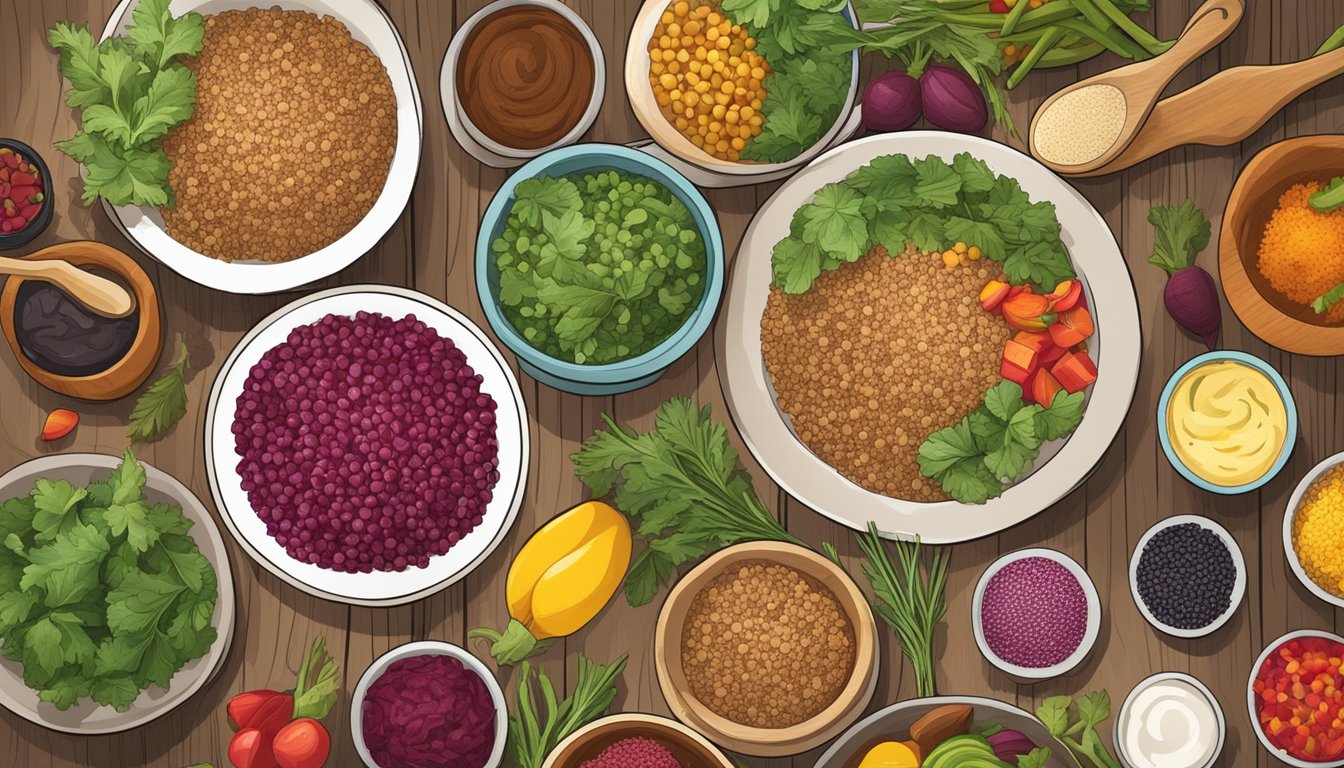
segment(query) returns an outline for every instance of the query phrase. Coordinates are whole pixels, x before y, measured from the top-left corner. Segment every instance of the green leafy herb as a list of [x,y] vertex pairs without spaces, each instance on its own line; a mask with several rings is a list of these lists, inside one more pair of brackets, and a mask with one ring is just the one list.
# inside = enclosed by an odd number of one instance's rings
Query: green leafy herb
[[167,179],[171,163],[158,143],[171,129],[192,116],[198,87],[195,75],[178,59],[199,53],[203,39],[203,16],[192,11],[174,19],[169,9],[170,0],[140,0],[132,13],[132,24],[124,35],[96,44],[88,28],[59,22],[48,34],[49,44],[60,53],[60,70],[71,86],[66,101],[69,107],[82,110],[80,131],[69,140],[56,142],[57,147],[85,166],[83,200],[88,205],[101,195],[114,205],[173,206],[173,195]]
[[865,555],[863,571],[875,593],[874,610],[897,635],[904,656],[911,662],[915,675],[917,696],[928,697],[937,695],[934,658],[936,628],[946,613],[945,587],[948,573],[949,550],[935,547],[925,565],[919,540],[894,542],[900,566],[890,557],[874,523],[870,523],[866,533],[854,534]]
[[711,418],[709,405],[698,411],[688,398],[672,398],[659,407],[654,428],[642,434],[620,426],[604,415],[607,429],[597,432],[572,457],[578,478],[598,497],[613,496],[613,505],[629,517],[646,546],[631,566],[624,589],[631,606],[650,602],[661,584],[670,582],[680,566],[711,551],[740,541],[773,540],[803,544],[778,523],[754,491],[749,474],[738,466],[738,456],[722,423]]
[[179,351],[177,361],[171,369],[148,387],[137,400],[131,412],[127,435],[134,442],[153,442],[159,439],[185,415],[187,407],[187,394],[185,386],[185,376],[190,367],[190,358],[183,335],[179,337]]
[[308,718],[320,720],[326,717],[334,705],[340,690],[341,683],[338,663],[327,652],[324,636],[318,635],[314,640],[300,670],[294,692],[293,719]]
[[930,435],[919,447],[917,458],[922,474],[939,482],[947,493],[961,503],[981,504],[1002,494],[1004,488],[1022,476],[1038,457],[1042,444],[1070,435],[1083,418],[1084,393],[1057,393],[1049,407],[1023,403],[1021,386],[1009,381],[1004,381],[987,391],[984,402],[961,422]]
[[1336,304],[1344,299],[1344,283],[1341,283],[1316,299],[1312,302],[1312,306],[1315,312],[1319,315],[1327,312]]
[[1056,696],[1045,699],[1036,711],[1038,717],[1055,737],[1068,748],[1083,768],[1122,768],[1120,763],[1107,749],[1101,739],[1098,727],[1110,717],[1110,698],[1107,690],[1100,690],[1074,700],[1067,696]]
[[684,323],[703,294],[707,259],[704,241],[689,210],[669,190],[654,180],[613,171],[564,177],[530,179],[519,184],[504,230],[491,246],[499,276],[499,301],[506,318],[531,346],[551,356],[580,364],[607,364],[638,355],[658,345]]
[[828,184],[795,213],[789,236],[775,245],[772,262],[776,285],[788,293],[805,293],[821,273],[858,259],[874,244],[883,245],[890,254],[901,254],[909,242],[924,252],[942,250],[958,242],[978,245],[989,258],[1000,260],[1009,279],[1016,284],[1031,283],[1046,290],[1075,275],[1060,236],[1060,226],[1051,202],[1032,203],[1014,179],[994,174],[983,161],[962,152],[950,164],[936,156],[913,160],[903,155],[880,156],[839,183]]
[[1154,206],[1149,211],[1148,220],[1155,228],[1154,252],[1148,262],[1165,270],[1169,275],[1194,264],[1197,255],[1208,246],[1211,235],[1211,224],[1202,211],[1189,199],[1178,206]]
[[191,525],[178,507],[152,502],[144,496],[145,470],[127,450],[120,465],[103,480],[77,489],[67,481],[38,480],[30,494],[0,503],[0,653],[23,666],[24,682],[45,701],[64,711],[85,698],[124,712],[150,683],[167,689],[174,674],[191,660],[204,655],[217,637],[211,621],[218,592],[216,573],[188,534]]
[[1344,206],[1344,177],[1336,177],[1324,188],[1312,194],[1309,199],[1309,205],[1314,209],[1321,212],[1332,212]]
[[1017,768],[1046,768],[1052,754],[1052,750],[1047,747],[1037,747],[1027,754],[1017,757]]
[[515,768],[541,768],[547,756],[558,743],[583,726],[601,716],[608,710],[617,693],[616,682],[627,661],[627,654],[623,654],[614,662],[605,666],[594,663],[582,654],[577,654],[578,675],[573,694],[562,702],[558,699],[554,685],[544,671],[537,669],[536,676],[544,711],[539,711],[533,684],[533,667],[525,660],[520,667],[515,709],[516,714],[510,716],[505,753]]

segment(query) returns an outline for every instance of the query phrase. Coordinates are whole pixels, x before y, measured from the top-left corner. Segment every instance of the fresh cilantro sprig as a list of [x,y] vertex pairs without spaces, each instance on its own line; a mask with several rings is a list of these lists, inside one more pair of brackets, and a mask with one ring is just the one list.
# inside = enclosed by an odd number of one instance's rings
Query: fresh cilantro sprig
[[709,552],[740,541],[772,540],[803,544],[780,525],[754,491],[749,474],[738,466],[738,456],[722,423],[712,418],[709,406],[698,410],[688,398],[674,398],[659,406],[654,428],[642,434],[603,417],[608,429],[597,432],[572,457],[577,477],[599,498],[612,494],[614,506],[630,516],[646,546],[632,564],[624,585],[629,604],[640,605],[650,602],[661,584],[671,581],[680,566]]
[[97,44],[88,28],[60,22],[48,32],[49,45],[60,53],[60,70],[71,86],[65,102],[72,108],[81,110],[81,129],[71,138],[55,145],[85,167],[83,201],[89,205],[101,196],[115,205],[173,206],[174,198],[168,179],[171,162],[160,145],[162,137],[193,114],[197,90],[196,76],[178,59],[199,53],[203,39],[203,16],[192,11],[174,19],[169,9],[170,0],[140,0],[131,14],[133,22],[124,35]]
[[1004,488],[1022,476],[1038,457],[1043,444],[1069,435],[1076,429],[1083,416],[1084,394],[1059,392],[1048,408],[1023,402],[1021,386],[1009,381],[1004,381],[987,391],[983,404],[957,424],[930,435],[918,449],[917,460],[922,474],[940,483],[944,490],[960,503],[981,504],[1002,494]]
[[1047,747],[1037,747],[1027,754],[1017,757],[1017,768],[1046,768],[1052,755],[1052,750]]
[[1111,717],[1109,693],[1103,689],[1075,699],[1066,695],[1046,698],[1036,710],[1036,714],[1052,735],[1067,747],[1083,768],[1122,768],[1121,764],[1108,750],[1101,739],[1098,727]]
[[1153,254],[1148,262],[1163,269],[1170,275],[1194,264],[1197,256],[1208,246],[1211,236],[1211,224],[1203,212],[1188,198],[1180,206],[1154,206],[1149,211],[1148,220],[1154,227],[1155,238]]
[[185,415],[187,408],[187,394],[185,386],[185,377],[190,367],[190,356],[183,336],[179,336],[178,359],[171,369],[148,387],[137,400],[131,412],[127,435],[133,442],[152,442],[158,440],[178,421]]
[[958,242],[978,245],[986,257],[1000,261],[1009,279],[1016,284],[1031,283],[1048,291],[1075,274],[1060,236],[1060,226],[1052,203],[1031,201],[1015,179],[994,174],[983,161],[961,152],[950,164],[935,155],[913,160],[905,155],[885,155],[848,175],[843,181],[827,185],[794,214],[789,236],[775,246],[773,256],[775,283],[787,293],[805,293],[821,273],[859,259],[874,243],[883,245],[892,254],[900,254],[909,241],[923,251],[940,251]]
[[175,673],[191,660],[204,655],[218,636],[211,623],[218,592],[217,575],[188,532],[192,524],[176,506],[152,502],[144,496],[145,470],[128,450],[119,466],[104,480],[79,488],[64,480],[38,479],[30,494],[0,503],[0,653],[23,666],[24,681],[43,700],[64,711],[85,698],[124,712],[150,684],[167,689]]

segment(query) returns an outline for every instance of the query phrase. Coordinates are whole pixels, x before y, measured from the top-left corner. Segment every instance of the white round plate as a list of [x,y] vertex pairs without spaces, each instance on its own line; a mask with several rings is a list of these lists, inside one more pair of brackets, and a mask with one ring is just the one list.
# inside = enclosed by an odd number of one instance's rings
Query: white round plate
[[[497,349],[470,320],[442,302],[408,289],[378,285],[356,285],[318,292],[291,303],[262,320],[242,338],[216,376],[208,405],[204,433],[207,471],[212,492],[227,527],[246,552],[264,568],[290,584],[317,597],[350,604],[380,607],[402,604],[423,598],[463,578],[491,553],[512,526],[523,498],[530,446],[526,410],[516,378]],[[499,478],[481,523],[446,553],[432,558],[426,568],[410,568],[397,572],[345,573],[294,560],[266,531],[266,527],[251,506],[236,469],[239,461],[231,430],[237,401],[249,372],[269,350],[283,342],[294,328],[313,323],[330,314],[352,316],[359,311],[376,312],[397,320],[411,313],[461,349],[475,372],[484,378],[480,389],[495,399]]]
[[[781,187],[756,214],[740,245],[730,277],[724,313],[716,329],[716,360],[727,405],[748,449],[776,483],[809,507],[842,524],[862,531],[872,520],[887,538],[920,536],[925,543],[941,544],[967,541],[1004,530],[1044,510],[1081,484],[1096,466],[1124,423],[1138,381],[1141,341],[1137,300],[1125,261],[1106,222],[1078,192],[1033,159],[1006,146],[978,137],[932,131],[911,131],[859,139],[822,155]],[[857,486],[811,452],[794,434],[785,415],[777,407],[761,354],[760,325],[772,280],[771,249],[789,229],[793,213],[826,184],[836,182],[881,156],[901,153],[916,159],[935,154],[948,161],[964,151],[987,163],[996,174],[1014,177],[1033,202],[1049,201],[1055,204],[1065,246],[1084,286],[1097,329],[1088,348],[1098,367],[1098,380],[1089,391],[1088,406],[1079,428],[1067,439],[1046,444],[1029,475],[983,506],[952,502],[922,503],[883,496]]]
[[[37,693],[23,683],[22,664],[0,658],[0,705],[28,721],[58,731],[80,735],[110,734],[142,726],[171,712],[211,681],[222,667],[232,644],[235,621],[235,598],[232,571],[223,539],[211,516],[196,496],[176,479],[140,460],[146,472],[145,496],[152,502],[179,505],[185,518],[193,523],[189,533],[217,574],[218,595],[211,622],[219,635],[205,655],[189,662],[173,676],[167,690],[152,685],[141,693],[126,713],[85,699],[64,712],[40,700]],[[65,480],[78,487],[103,479],[123,461],[120,456],[86,453],[52,454],[28,461],[0,476],[0,501],[28,494],[38,479]]]
[[1127,696],[1114,719],[1113,742],[1117,754],[1125,765],[1136,764],[1125,751],[1126,742],[1124,735],[1132,715],[1132,707],[1140,694],[1155,684],[1174,681],[1184,683],[1199,692],[1209,704],[1215,716],[1216,739],[1213,753],[1209,760],[1197,768],[1210,768],[1216,764],[1225,744],[1227,732],[1226,720],[1221,706],[1214,694],[1198,679],[1188,674],[1177,672],[1163,672],[1153,674],[1136,684]]
[[[357,225],[339,239],[314,253],[284,262],[241,261],[227,262],[201,254],[174,240],[165,230],[163,218],[157,208],[141,206],[113,206],[103,202],[112,220],[137,247],[187,279],[210,288],[236,294],[265,294],[292,290],[337,273],[374,248],[398,220],[410,199],[420,160],[422,133],[420,96],[405,47],[393,23],[373,0],[267,0],[264,4],[242,0],[172,0],[171,10],[176,16],[192,10],[206,15],[255,7],[308,11],[337,19],[347,27],[353,38],[367,46],[386,68],[397,103],[397,143],[383,190],[371,209]],[[101,39],[123,32],[131,20],[130,11],[139,0],[122,0],[110,17]]]
[[1319,463],[1305,474],[1296,487],[1285,510],[1282,528],[1282,543],[1286,558],[1292,571],[1305,588],[1317,597],[1337,607],[1344,608],[1344,599],[1328,591],[1317,583],[1307,574],[1293,544],[1293,527],[1298,509],[1310,486],[1330,469],[1344,462],[1344,452],[1330,456]]
[[[1223,526],[1208,518],[1196,515],[1177,515],[1158,522],[1146,531],[1135,546],[1129,564],[1129,582],[1131,595],[1142,616],[1155,628],[1164,633],[1175,637],[1188,638],[1201,637],[1212,633],[1225,625],[1236,612],[1245,595],[1247,580],[1246,565],[1243,554],[1237,542]],[[1139,593],[1137,581],[1139,562],[1144,549],[1156,534],[1170,527],[1188,523],[1193,523],[1213,533],[1223,542],[1233,562],[1235,574],[1229,607],[1212,623],[1204,627],[1193,629],[1182,629],[1166,625],[1153,615]]]
[[1258,720],[1258,703],[1259,697],[1254,690],[1254,683],[1266,659],[1281,646],[1292,640],[1303,638],[1321,638],[1327,641],[1344,644],[1344,637],[1325,630],[1306,629],[1291,631],[1280,636],[1266,645],[1253,664],[1247,682],[1247,696],[1248,716],[1252,730],[1260,744],[1271,756],[1294,768],[1344,768],[1344,760],[1324,761],[1307,761],[1291,755],[1285,750],[1271,743]]
[[350,721],[351,725],[351,736],[362,762],[369,768],[378,768],[367,748],[362,733],[362,709],[368,690],[394,662],[407,658],[431,655],[452,657],[461,662],[465,668],[474,672],[482,679],[490,695],[495,711],[495,738],[491,754],[483,768],[497,768],[501,764],[506,744],[508,728],[508,710],[502,689],[491,670],[475,656],[461,647],[443,641],[419,641],[401,645],[379,656],[361,675],[351,697]]

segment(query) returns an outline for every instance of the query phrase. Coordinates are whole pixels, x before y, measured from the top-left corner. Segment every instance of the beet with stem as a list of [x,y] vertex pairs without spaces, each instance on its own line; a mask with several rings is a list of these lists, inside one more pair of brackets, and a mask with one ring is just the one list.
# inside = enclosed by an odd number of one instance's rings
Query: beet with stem
[[1182,328],[1201,338],[1210,350],[1215,348],[1221,323],[1221,307],[1217,288],[1211,275],[1195,263],[1198,254],[1206,248],[1210,240],[1211,226],[1204,214],[1192,201],[1187,200],[1179,206],[1156,206],[1149,210],[1148,219],[1155,228],[1154,252],[1148,262],[1163,269],[1170,275],[1164,290],[1164,303],[1168,312]]

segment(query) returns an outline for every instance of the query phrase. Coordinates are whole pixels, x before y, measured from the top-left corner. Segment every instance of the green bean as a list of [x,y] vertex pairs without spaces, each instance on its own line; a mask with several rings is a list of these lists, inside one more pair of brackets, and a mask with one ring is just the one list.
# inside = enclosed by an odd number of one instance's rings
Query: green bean
[[1103,31],[1114,29],[1114,26],[1108,18],[1089,0],[1074,0],[1076,6],[1082,16],[1098,30]]
[[1064,32],[1058,27],[1052,27],[1043,35],[1041,39],[1028,53],[1026,57],[1011,74],[1007,81],[1007,85],[1010,89],[1015,87],[1036,65],[1040,60],[1059,40]]
[[1133,60],[1140,60],[1149,58],[1147,51],[1130,39],[1117,31],[1112,25],[1100,30],[1085,22],[1073,20],[1060,23],[1060,26],[1080,34],[1097,43],[1101,44],[1108,50],[1122,57]]
[[1073,66],[1093,58],[1106,50],[1102,44],[1094,41],[1087,41],[1078,45],[1070,47],[1057,46],[1048,51],[1037,61],[1035,69],[1041,69],[1068,66]]
[[1018,0],[1017,4],[1013,7],[1004,20],[1001,30],[1001,35],[1011,35],[1021,20],[1030,6],[1029,0]]
[[[1072,0],[1054,0],[1035,9],[1028,9],[1019,27],[1019,32],[1048,25],[1056,21],[1076,15],[1077,11],[1073,6]],[[939,13],[934,16],[946,24],[957,24],[984,29],[988,31],[1001,32],[1005,15],[990,12],[982,13],[963,13]],[[1029,4],[1029,0],[1021,0],[1021,2]]]
[[1106,16],[1117,26],[1152,55],[1157,55],[1169,48],[1170,44],[1165,45],[1146,30],[1133,21],[1130,17],[1118,8],[1109,0],[1089,0]]

